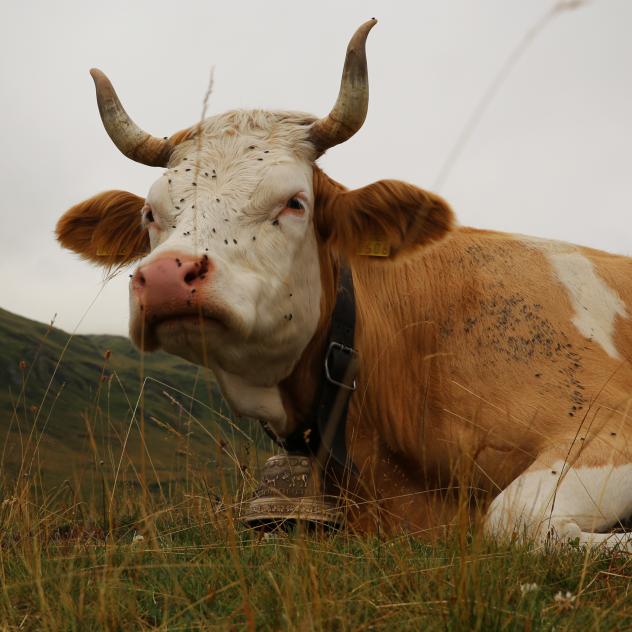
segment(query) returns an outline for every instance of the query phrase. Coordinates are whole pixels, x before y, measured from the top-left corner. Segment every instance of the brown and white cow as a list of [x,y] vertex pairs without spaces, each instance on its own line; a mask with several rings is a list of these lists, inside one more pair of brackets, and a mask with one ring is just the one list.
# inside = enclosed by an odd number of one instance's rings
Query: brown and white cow
[[[296,112],[229,111],[166,139],[151,138],[128,118],[106,76],[92,70],[103,124],[118,148],[131,159],[166,169],[144,198],[120,191],[107,191],[70,209],[57,224],[59,242],[91,261],[108,267],[140,260],[130,285],[130,338],[143,350],[163,349],[211,368],[235,413],[264,419],[282,437],[294,431],[308,415],[314,399],[341,265],[351,266],[357,305],[356,347],[360,353],[358,388],[351,400],[347,425],[347,446],[363,486],[377,499],[382,518],[410,528],[431,530],[452,519],[458,500],[453,491],[465,471],[470,485],[490,500],[485,519],[488,532],[499,537],[519,533],[541,540],[553,532],[562,539],[629,546],[628,534],[607,533],[632,511],[632,259],[569,244],[456,226],[446,201],[411,184],[386,179],[352,191],[330,179],[314,162],[326,149],[345,141],[361,127],[369,104],[365,44],[373,19],[360,27],[349,44],[339,97],[332,112],[322,119]],[[366,240],[379,240],[389,257],[362,256]],[[371,516],[358,512],[355,526],[368,527]]]

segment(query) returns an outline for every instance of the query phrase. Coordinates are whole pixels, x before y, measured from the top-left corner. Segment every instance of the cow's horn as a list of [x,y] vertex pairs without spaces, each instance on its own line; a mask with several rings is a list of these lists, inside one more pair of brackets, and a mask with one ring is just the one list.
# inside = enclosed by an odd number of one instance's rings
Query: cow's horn
[[97,69],[91,69],[90,73],[95,83],[99,112],[106,131],[119,150],[125,155],[133,160],[146,165],[162,167],[167,166],[173,145],[169,140],[153,137],[135,124],[124,109],[111,83],[105,74]]
[[319,155],[331,147],[346,141],[360,129],[367,115],[369,94],[367,65],[365,44],[368,34],[377,21],[373,18],[360,26],[351,39],[348,46],[345,61],[338,98],[331,112],[325,117],[313,123],[310,129],[310,139],[316,148]]

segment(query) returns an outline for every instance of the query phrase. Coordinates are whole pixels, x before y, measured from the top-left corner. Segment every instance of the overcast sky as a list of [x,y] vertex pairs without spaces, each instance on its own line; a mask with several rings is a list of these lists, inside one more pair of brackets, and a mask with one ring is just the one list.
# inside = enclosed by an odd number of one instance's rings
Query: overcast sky
[[[320,163],[336,179],[353,188],[384,177],[400,178],[432,190],[443,164],[476,105],[510,53],[555,2],[551,0],[284,1],[278,0],[226,2],[211,0],[4,1],[0,38],[2,149],[1,160],[0,307],[46,322],[57,312],[57,325],[72,332],[87,309],[80,333],[127,333],[127,273],[110,282],[88,311],[102,284],[102,272],[60,248],[53,239],[54,224],[67,207],[102,190],[120,187],[143,196],[160,171],[126,160],[110,142],[99,120],[89,68],[96,65],[110,76],[129,114],[146,130],[163,137],[199,119],[210,68],[215,66],[215,82],[208,113],[251,107],[294,109],[325,115],[335,102],[346,45],[356,26],[374,15],[379,21],[367,41],[371,95],[368,118],[360,134],[327,154]],[[441,188],[462,224],[562,239],[632,256],[632,0],[593,0],[580,9],[561,13],[539,32],[500,89]]]

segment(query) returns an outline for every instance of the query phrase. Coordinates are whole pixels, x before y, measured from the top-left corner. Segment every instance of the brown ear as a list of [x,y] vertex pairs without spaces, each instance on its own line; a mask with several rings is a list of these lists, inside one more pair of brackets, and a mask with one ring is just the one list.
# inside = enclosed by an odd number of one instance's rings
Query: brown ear
[[109,268],[131,262],[145,255],[149,250],[149,239],[146,229],[141,226],[141,210],[144,204],[144,199],[128,192],[115,190],[104,192],[74,206],[61,217],[56,226],[56,235],[59,242],[65,247],[79,254],[85,259]]
[[409,184],[395,180],[381,180],[356,190],[347,190],[316,167],[314,171],[315,217],[316,226],[321,238],[336,248],[347,258],[373,253],[392,258],[412,252],[416,248],[440,239],[452,228],[453,214],[448,204],[440,197]]

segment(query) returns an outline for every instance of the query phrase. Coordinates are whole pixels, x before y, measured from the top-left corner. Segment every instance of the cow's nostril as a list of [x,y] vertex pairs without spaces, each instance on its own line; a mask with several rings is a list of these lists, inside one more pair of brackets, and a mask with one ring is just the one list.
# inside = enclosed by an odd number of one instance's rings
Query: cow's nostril
[[191,285],[198,279],[204,279],[209,269],[209,260],[207,255],[204,255],[200,260],[195,262],[188,270],[184,277],[184,281],[187,285]]

